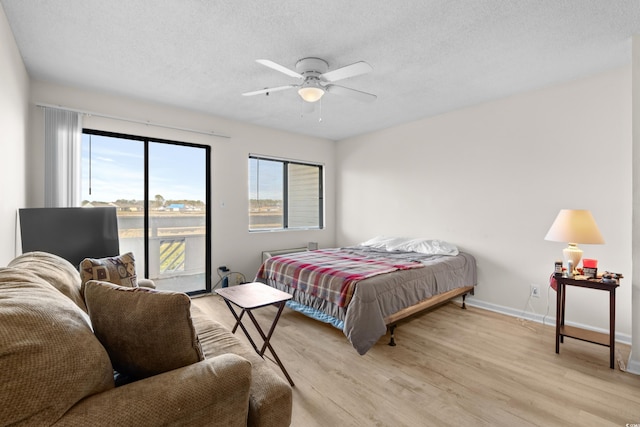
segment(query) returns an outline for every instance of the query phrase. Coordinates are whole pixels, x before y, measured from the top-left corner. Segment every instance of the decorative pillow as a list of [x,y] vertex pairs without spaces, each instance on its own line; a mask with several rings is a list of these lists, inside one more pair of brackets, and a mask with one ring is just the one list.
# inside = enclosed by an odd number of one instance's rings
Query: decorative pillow
[[84,293],[85,301],[95,334],[106,349],[115,370],[122,374],[135,380],[155,375],[194,363],[204,359],[201,347],[193,326],[190,311],[191,301],[185,293],[162,291],[139,287],[133,288],[114,285],[110,283],[95,281],[90,281],[85,284]]
[[22,254],[11,261],[7,266],[27,270],[32,272],[53,286],[69,298],[85,312],[87,311],[81,292],[81,280],[77,269],[68,261],[56,255],[45,252],[35,251]]
[[87,258],[82,261],[80,265],[80,272],[83,285],[90,280],[97,280],[128,287],[138,287],[135,266],[135,261],[133,253],[129,252],[122,255],[98,259]]
[[0,388],[0,425],[52,425],[75,404],[88,396],[114,388],[113,370],[108,354],[91,330],[88,315],[68,298],[36,274],[21,268],[0,268],[0,369],[2,381]]

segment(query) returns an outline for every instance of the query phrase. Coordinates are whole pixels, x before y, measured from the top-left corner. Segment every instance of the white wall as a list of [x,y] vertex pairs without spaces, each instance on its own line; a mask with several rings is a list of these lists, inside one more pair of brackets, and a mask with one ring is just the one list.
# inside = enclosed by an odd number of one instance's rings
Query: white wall
[[[632,41],[632,114],[633,162],[634,166],[633,171],[633,261],[634,266],[640,266],[640,35],[634,35]],[[640,267],[633,270],[632,283],[632,348],[627,367],[627,371],[640,375]]]
[[[553,321],[555,310],[555,291],[547,292],[549,275],[565,244],[544,241],[544,236],[561,208],[591,209],[606,241],[605,245],[581,245],[586,257],[598,259],[600,268],[627,274],[617,294],[617,330],[624,341],[631,341],[631,174],[631,71],[630,67],[571,82],[340,141],[337,146],[336,240],[338,245],[353,244],[379,234],[438,238],[453,242],[477,257],[479,274],[475,298],[477,304],[515,314],[523,314],[541,320],[549,310],[547,321]],[[608,329],[608,297],[600,291],[571,288],[567,298],[567,321],[599,329]],[[542,297],[527,304],[531,283],[543,288]]]
[[[44,202],[43,187],[43,113],[36,103],[50,104],[136,120],[141,120],[184,128],[212,131],[232,136],[228,139],[92,116],[84,116],[82,125],[87,128],[209,145],[212,147],[212,266],[214,270],[213,283],[218,279],[214,272],[218,265],[226,265],[234,271],[242,272],[248,280],[253,279],[261,262],[262,250],[307,246],[308,241],[318,242],[320,247],[333,247],[335,240],[335,159],[335,142],[327,140],[303,136],[245,124],[212,116],[102,93],[92,92],[43,82],[33,81],[32,85],[31,106],[31,127],[33,134],[29,170],[33,172],[28,188],[28,203],[30,207],[42,206]],[[248,233],[248,156],[252,153],[323,163],[325,167],[326,217],[324,230]]]
[[0,146],[2,150],[2,164],[0,171],[0,267],[5,265],[15,256],[16,226],[16,213],[18,208],[25,207],[25,196],[26,152],[28,112],[29,78],[12,34],[3,9],[0,4],[0,81],[2,85],[0,92]]

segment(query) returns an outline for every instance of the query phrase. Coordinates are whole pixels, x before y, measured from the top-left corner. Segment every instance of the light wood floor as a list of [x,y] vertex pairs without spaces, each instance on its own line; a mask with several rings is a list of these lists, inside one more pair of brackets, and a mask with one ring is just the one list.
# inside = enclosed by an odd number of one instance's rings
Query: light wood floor
[[[364,356],[359,356],[340,331],[285,308],[271,342],[296,385],[293,391],[293,426],[596,426],[624,426],[628,423],[640,423],[640,376],[609,369],[609,348],[566,338],[559,355],[555,354],[555,328],[471,307],[463,311],[457,303],[449,303],[433,311],[419,315],[400,325],[396,331],[397,347],[387,346],[388,337],[384,337]],[[234,324],[232,315],[219,296],[204,296],[192,301],[228,328]],[[254,312],[262,324],[269,325],[275,313],[275,307],[267,307]],[[630,350],[628,346],[616,345],[620,360],[627,362]],[[246,342],[244,335],[238,330],[238,337]],[[281,375],[277,365],[268,362]]]

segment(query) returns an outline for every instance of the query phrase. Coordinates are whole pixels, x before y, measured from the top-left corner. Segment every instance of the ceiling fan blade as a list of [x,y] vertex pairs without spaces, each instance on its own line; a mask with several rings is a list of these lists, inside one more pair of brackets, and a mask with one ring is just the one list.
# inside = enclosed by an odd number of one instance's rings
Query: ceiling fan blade
[[335,70],[329,71],[321,75],[322,79],[328,82],[332,82],[356,76],[368,73],[374,69],[369,64],[363,61],[360,61],[353,64],[342,67]]
[[244,93],[241,95],[246,96],[251,96],[270,93],[285,90],[291,88],[298,87],[295,85],[285,85],[287,86],[283,86],[271,88],[267,88],[260,90],[249,92]]
[[292,77],[303,79],[303,76],[295,71],[289,69],[272,61],[264,59],[257,59],[256,62],[280,72],[281,72]]
[[325,85],[325,90],[330,93],[342,96],[346,96],[364,102],[372,102],[378,99],[376,95],[341,86],[331,84],[326,86]]

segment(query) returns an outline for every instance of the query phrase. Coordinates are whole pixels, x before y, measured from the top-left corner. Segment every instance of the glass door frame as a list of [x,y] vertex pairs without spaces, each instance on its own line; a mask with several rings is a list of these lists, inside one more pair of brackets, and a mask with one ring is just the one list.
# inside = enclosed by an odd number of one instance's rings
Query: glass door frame
[[205,203],[206,207],[205,218],[205,288],[191,291],[185,291],[189,295],[195,295],[211,293],[212,289],[212,268],[211,257],[212,251],[211,234],[212,230],[211,209],[211,146],[157,138],[103,131],[85,128],[82,133],[84,134],[141,141],[144,145],[144,209],[143,220],[144,228],[143,232],[144,246],[144,277],[149,279],[149,267],[150,256],[149,251],[150,243],[150,220],[149,215],[150,211],[149,207],[150,203],[149,194],[149,143],[159,143],[203,149],[205,150],[205,173],[206,177],[205,188]]

